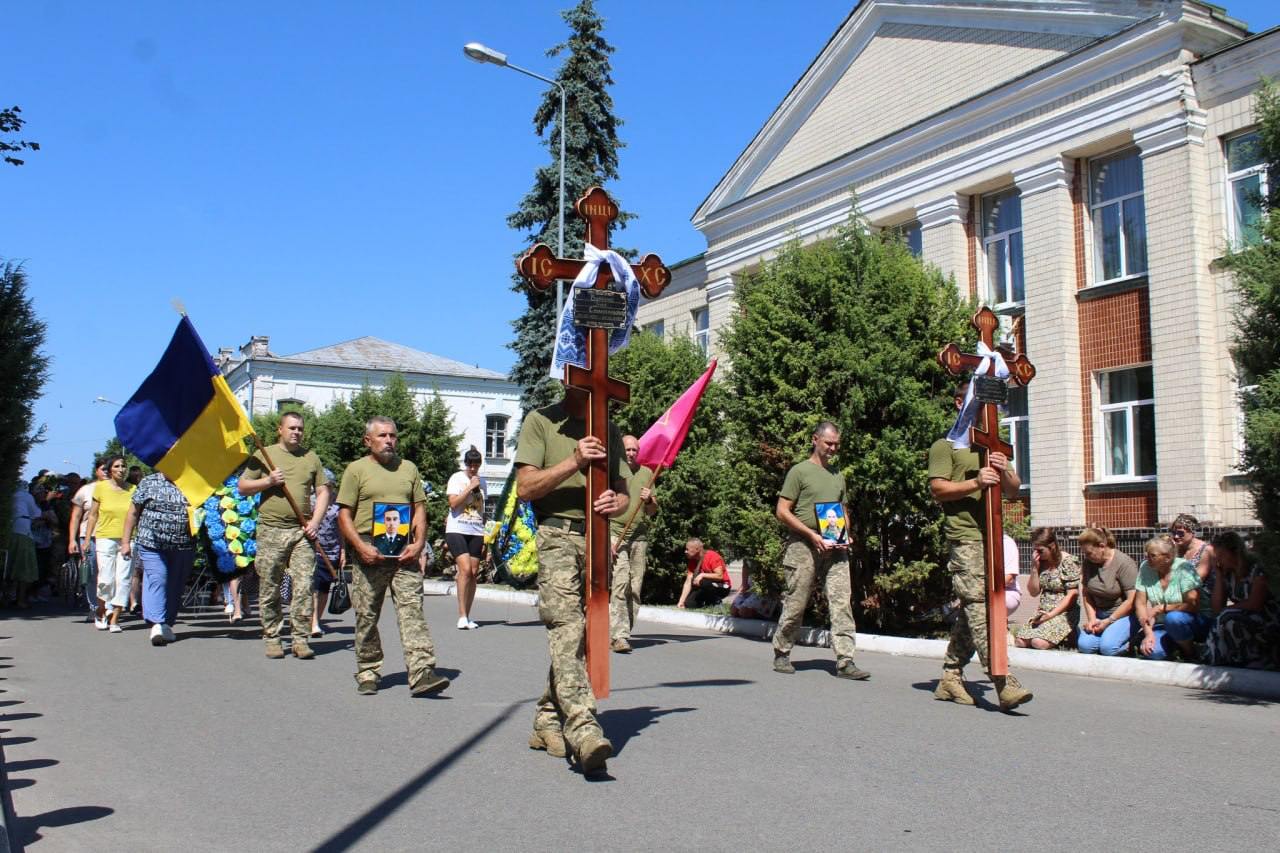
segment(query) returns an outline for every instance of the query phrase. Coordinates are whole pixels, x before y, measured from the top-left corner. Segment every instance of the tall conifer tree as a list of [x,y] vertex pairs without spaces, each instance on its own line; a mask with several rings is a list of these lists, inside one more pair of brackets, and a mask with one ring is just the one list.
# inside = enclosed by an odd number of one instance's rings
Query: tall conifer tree
[[0,545],[7,541],[10,530],[12,488],[19,482],[29,450],[44,438],[44,426],[33,430],[35,402],[42,396],[49,371],[49,360],[44,351],[46,325],[36,314],[27,292],[27,277],[20,263],[4,262],[0,267],[0,363],[3,367],[4,381],[0,385]]
[[[572,209],[573,202],[592,186],[618,179],[618,151],[623,145],[616,132],[622,121],[614,115],[612,99],[608,90],[612,84],[610,56],[615,50],[602,36],[604,21],[594,8],[594,0],[583,0],[562,15],[571,30],[568,40],[548,50],[547,56],[564,56],[555,78],[566,91],[565,250],[568,257],[582,257],[583,225]],[[510,346],[518,357],[509,377],[522,387],[522,407],[526,410],[551,403],[557,396],[556,383],[548,377],[555,323],[555,290],[538,293],[515,275],[513,288],[526,296],[528,309],[513,324],[517,336]],[[551,155],[550,162],[536,171],[532,188],[522,200],[519,209],[508,217],[508,225],[529,235],[528,246],[541,241],[555,249],[558,241],[557,224],[559,197],[560,91],[549,88],[534,115],[534,126]],[[622,213],[614,226],[623,226],[631,214]]]

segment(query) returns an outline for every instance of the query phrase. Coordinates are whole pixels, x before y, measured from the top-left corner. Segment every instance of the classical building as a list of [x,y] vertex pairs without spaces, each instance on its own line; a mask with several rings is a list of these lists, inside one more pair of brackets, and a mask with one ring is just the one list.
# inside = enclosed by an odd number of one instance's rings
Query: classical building
[[507,439],[515,434],[521,417],[520,388],[499,372],[459,362],[373,337],[365,337],[291,355],[277,355],[270,350],[268,336],[254,336],[239,349],[221,348],[217,359],[230,388],[251,415],[278,411],[305,404],[320,412],[339,399],[348,400],[366,385],[381,389],[393,374],[400,373],[421,406],[437,393],[452,412],[455,429],[463,434],[458,455],[474,444],[486,457],[480,473],[487,479],[491,498],[495,499],[511,469],[514,451]]
[[706,236],[706,253],[679,266],[668,296],[640,305],[639,324],[704,335],[711,353],[732,306],[735,283],[790,240],[821,240],[850,219],[854,199],[871,228],[899,228],[915,253],[954,278],[961,292],[1022,323],[1021,343],[1040,371],[1033,385],[1012,400],[1007,415],[1034,522],[1066,526],[1097,522],[1115,528],[1149,527],[1186,510],[1216,524],[1254,524],[1238,464],[1240,445],[1239,391],[1230,355],[1233,297],[1230,281],[1215,262],[1231,243],[1249,239],[1258,211],[1256,191],[1266,180],[1253,133],[1253,96],[1261,77],[1280,75],[1280,29],[1254,34],[1219,7],[1189,0],[1022,2],[1015,0],[866,0],[858,4],[694,214],[693,223]]

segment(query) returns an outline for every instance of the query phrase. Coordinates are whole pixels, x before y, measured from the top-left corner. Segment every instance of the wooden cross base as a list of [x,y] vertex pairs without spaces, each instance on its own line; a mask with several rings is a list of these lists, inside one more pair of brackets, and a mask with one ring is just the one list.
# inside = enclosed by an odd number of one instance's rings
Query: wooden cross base
[[[611,558],[609,519],[596,513],[593,508],[597,496],[610,489],[611,458],[593,462],[588,471],[585,503],[587,560],[585,577],[586,645],[586,669],[595,697],[608,698],[610,653],[609,608]],[[609,401],[626,402],[630,397],[628,384],[608,377],[609,332],[604,328],[590,328],[587,337],[587,367],[567,366],[564,386],[584,391],[587,396],[587,433],[601,441],[606,449],[612,451],[609,435]],[[557,258],[547,246],[538,243],[516,261],[517,271],[538,290],[545,290],[561,279],[575,279],[587,261]],[[619,208],[601,187],[593,187],[574,205],[579,217],[587,223],[585,241],[603,251],[609,247],[609,224],[618,217]],[[652,299],[660,295],[672,278],[659,256],[650,253],[637,265],[630,265],[644,294]],[[613,279],[611,268],[606,264],[601,266],[592,287],[604,290]]]

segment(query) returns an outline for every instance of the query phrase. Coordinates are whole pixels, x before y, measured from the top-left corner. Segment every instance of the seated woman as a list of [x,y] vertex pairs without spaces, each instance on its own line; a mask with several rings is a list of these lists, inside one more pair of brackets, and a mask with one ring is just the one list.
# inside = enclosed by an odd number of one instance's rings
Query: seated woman
[[1142,657],[1152,660],[1163,660],[1177,655],[1187,662],[1199,659],[1192,641],[1202,641],[1207,635],[1212,620],[1202,611],[1200,578],[1187,560],[1176,556],[1176,544],[1169,535],[1158,535],[1147,542],[1145,548],[1146,558],[1140,566],[1136,583],[1135,607],[1143,635],[1139,650]]
[[1252,553],[1247,550],[1240,535],[1231,531],[1218,534],[1212,541],[1215,581],[1212,597],[1212,609],[1218,615],[1208,639],[1208,662],[1215,665],[1273,669],[1280,669],[1280,602],[1269,588],[1267,578]]
[[1134,604],[1137,567],[1131,558],[1117,549],[1114,535],[1104,527],[1092,524],[1080,534],[1079,539],[1086,564],[1082,605],[1083,612],[1077,642],[1080,653],[1114,656],[1124,653],[1129,649],[1132,630],[1131,616]]
[[1211,558],[1212,548],[1209,543],[1199,538],[1197,534],[1199,523],[1196,517],[1187,513],[1182,513],[1175,518],[1169,527],[1169,535],[1172,539],[1177,550],[1177,556],[1186,560],[1201,580],[1201,608],[1208,612],[1214,584],[1214,579],[1212,574],[1213,562]]
[[1028,594],[1039,596],[1037,612],[1026,625],[1015,628],[1015,644],[1019,647],[1045,650],[1056,648],[1066,640],[1072,632],[1080,581],[1080,567],[1074,556],[1062,552],[1051,529],[1039,528],[1032,532],[1032,563],[1027,588]]

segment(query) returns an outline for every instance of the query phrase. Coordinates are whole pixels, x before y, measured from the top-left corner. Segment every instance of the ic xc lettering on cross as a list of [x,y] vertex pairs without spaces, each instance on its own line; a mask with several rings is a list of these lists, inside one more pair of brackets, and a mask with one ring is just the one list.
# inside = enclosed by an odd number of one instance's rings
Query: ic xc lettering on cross
[[[595,697],[606,698],[609,694],[609,568],[611,559],[609,521],[592,510],[596,497],[611,487],[609,480],[611,458],[591,463],[587,478],[586,509],[586,664]],[[566,368],[565,385],[587,393],[587,432],[612,451],[609,436],[609,402],[629,400],[629,386],[608,376],[609,329],[594,325],[588,329],[586,369],[571,365]],[[519,258],[516,265],[519,273],[539,291],[549,289],[558,279],[575,279],[585,264],[585,260],[557,258],[548,246],[539,243]],[[587,223],[585,241],[600,250],[609,249],[609,226],[618,216],[619,208],[602,188],[595,186],[574,204],[578,215]],[[671,273],[656,254],[647,254],[639,264],[630,265],[643,293],[650,298],[658,297],[671,279]],[[609,265],[602,264],[592,289],[606,291],[613,278]]]
[[[990,676],[1008,675],[1007,632],[1007,615],[1004,592],[1005,579],[1003,537],[1002,482],[988,487],[985,497],[983,526],[986,604],[987,608]],[[998,404],[1005,401],[1007,389],[1003,381],[993,378],[996,368],[993,359],[988,361],[987,375],[991,383],[984,386],[979,376],[975,395],[980,408],[970,431],[970,442],[978,454],[980,467],[987,467],[990,453],[998,452],[1012,458],[1013,447],[1000,438]],[[938,361],[952,376],[978,369],[984,360],[981,355],[963,352],[952,342],[939,352]],[[1011,381],[1024,388],[1035,376],[1035,367],[1022,353],[1016,355],[1002,344],[999,349],[1009,369]],[[988,351],[997,351],[994,336],[999,324],[997,315],[985,306],[970,321]]]

